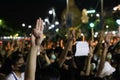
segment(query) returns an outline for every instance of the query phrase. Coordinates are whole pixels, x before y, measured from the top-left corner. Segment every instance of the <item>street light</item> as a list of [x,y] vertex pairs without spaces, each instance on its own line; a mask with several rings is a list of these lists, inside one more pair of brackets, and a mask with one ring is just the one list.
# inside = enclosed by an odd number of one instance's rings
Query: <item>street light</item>
[[119,27],[118,28],[118,34],[120,37],[120,19],[117,19],[116,22],[117,23]]
[[117,19],[116,22],[120,27],[120,19]]
[[53,12],[52,10],[49,10],[49,13],[50,15],[54,13]]
[[48,18],[45,18],[44,21],[50,25],[50,22]]
[[98,13],[97,12],[96,17],[100,17],[100,14]]
[[32,26],[30,25],[28,25],[28,28],[32,28]]
[[57,21],[55,21],[55,25],[59,25],[59,22]]
[[106,25],[107,33],[108,31],[109,25]]
[[2,19],[0,19],[0,25],[4,24],[3,23]]
[[92,28],[95,26],[94,23],[90,23],[89,26]]
[[95,27],[94,23],[90,23],[89,25],[91,28],[92,40],[93,42],[94,40],[94,25]]
[[89,13],[93,13],[97,12],[93,9],[91,10],[87,10],[88,15]]
[[25,27],[25,23],[22,23],[22,27]]

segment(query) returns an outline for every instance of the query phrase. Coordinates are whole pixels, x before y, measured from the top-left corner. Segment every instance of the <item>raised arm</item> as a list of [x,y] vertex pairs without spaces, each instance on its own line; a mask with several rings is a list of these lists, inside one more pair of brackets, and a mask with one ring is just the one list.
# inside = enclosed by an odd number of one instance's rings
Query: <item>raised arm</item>
[[100,62],[96,76],[99,77],[100,77],[100,75],[103,69],[106,57],[106,55],[108,50],[108,46],[105,42],[104,46],[105,44],[104,50],[100,58]]
[[[106,35],[106,36],[103,37],[102,35],[105,35],[105,34],[103,34],[101,33],[100,38],[105,40],[104,47],[103,47],[103,50],[101,56],[100,56],[100,63],[98,68],[98,70],[96,74],[97,77],[100,77],[100,75],[104,67],[104,64],[106,59],[106,55],[108,51],[108,48],[110,44],[110,38],[111,38],[109,34]],[[102,45],[102,43],[100,43],[99,45]],[[104,32],[103,32],[104,33]],[[100,40],[100,39],[99,39]],[[99,42],[100,42],[100,41]],[[100,50],[100,49],[99,50]]]
[[87,59],[87,65],[85,75],[88,76],[90,75],[91,67],[91,60],[93,56],[93,52],[95,48],[91,46],[90,47],[90,52]]
[[37,18],[36,26],[33,30],[31,37],[31,43],[32,45],[30,53],[28,56],[26,68],[25,75],[25,80],[35,80],[35,77],[36,65],[37,53],[40,52],[40,46],[43,39],[43,28],[44,30],[43,24],[43,22],[40,17],[38,20]]
[[69,33],[67,42],[65,46],[65,48],[62,53],[59,60],[59,65],[61,68],[66,59],[67,54],[69,49],[72,48],[73,40],[75,37],[75,31],[73,30],[71,31],[69,32],[71,33]]

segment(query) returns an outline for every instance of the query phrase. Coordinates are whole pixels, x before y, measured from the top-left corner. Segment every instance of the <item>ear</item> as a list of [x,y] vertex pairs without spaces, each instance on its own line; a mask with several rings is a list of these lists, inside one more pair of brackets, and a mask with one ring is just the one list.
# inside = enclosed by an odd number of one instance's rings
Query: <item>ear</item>
[[13,65],[11,65],[12,70],[15,70],[15,66]]
[[11,65],[12,70],[14,67],[14,65]]

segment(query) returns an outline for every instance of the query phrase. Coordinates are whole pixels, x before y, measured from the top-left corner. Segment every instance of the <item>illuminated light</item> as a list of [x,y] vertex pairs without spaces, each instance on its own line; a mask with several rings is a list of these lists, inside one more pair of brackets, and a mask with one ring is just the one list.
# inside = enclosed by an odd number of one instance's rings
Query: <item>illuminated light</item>
[[28,28],[32,28],[32,26],[30,25],[28,25]]
[[98,32],[95,32],[96,35],[98,35]]
[[54,28],[55,26],[56,25],[52,24],[51,27]]
[[92,17],[93,17],[93,14],[89,15]]
[[106,30],[105,34],[109,33],[107,32]]
[[3,39],[7,39],[6,35],[5,37],[4,35]]
[[2,20],[0,18],[0,23],[2,23]]
[[95,34],[94,36],[96,39],[97,35],[97,34]]
[[105,40],[103,40],[102,43],[105,43]]
[[1,18],[0,20],[0,24],[1,26],[3,22]]
[[23,22],[22,27],[25,27],[25,24]]
[[119,26],[120,24],[120,19],[117,19],[116,22]]
[[9,35],[7,38],[8,39],[10,39]]
[[37,55],[40,55],[40,52],[38,51]]
[[115,36],[116,32],[117,31],[112,31],[112,35],[113,33]]
[[12,35],[10,35],[10,39],[12,39]]
[[97,11],[93,10],[87,10],[87,13],[95,13]]
[[117,9],[117,7],[114,7],[113,10],[116,11]]
[[82,36],[85,34],[81,33],[81,37]]
[[49,14],[53,14],[53,11],[51,10],[49,10]]
[[49,20],[50,19],[46,18],[43,20],[48,23],[49,24],[50,24]]
[[106,24],[106,28],[109,28],[108,24],[107,26]]
[[44,25],[47,23],[43,22],[43,26]]
[[94,23],[90,23],[90,26],[91,28],[94,27]]
[[69,35],[65,34],[66,37]]
[[44,34],[43,38],[45,39],[46,37]]
[[51,25],[49,28],[50,29],[52,29]]
[[29,35],[31,36],[33,34],[30,33]]
[[119,5],[114,7],[113,10],[115,11],[120,10],[120,3]]
[[55,25],[59,25],[59,22],[57,21],[55,21]]
[[18,37],[19,34],[17,32],[14,36],[14,37]]
[[55,31],[58,32],[59,32],[59,31],[58,27]]
[[95,32],[94,37],[97,37],[98,36],[98,32]]
[[47,22],[48,22],[48,18],[45,18],[44,21]]
[[100,14],[97,13],[96,16],[99,17],[100,17]]

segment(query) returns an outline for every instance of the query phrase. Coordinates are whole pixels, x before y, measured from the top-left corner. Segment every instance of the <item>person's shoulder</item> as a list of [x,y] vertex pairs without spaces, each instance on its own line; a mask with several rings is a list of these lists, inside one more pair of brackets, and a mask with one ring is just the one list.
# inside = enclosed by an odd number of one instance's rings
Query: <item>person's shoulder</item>
[[11,73],[6,76],[6,80],[15,80],[13,74]]

